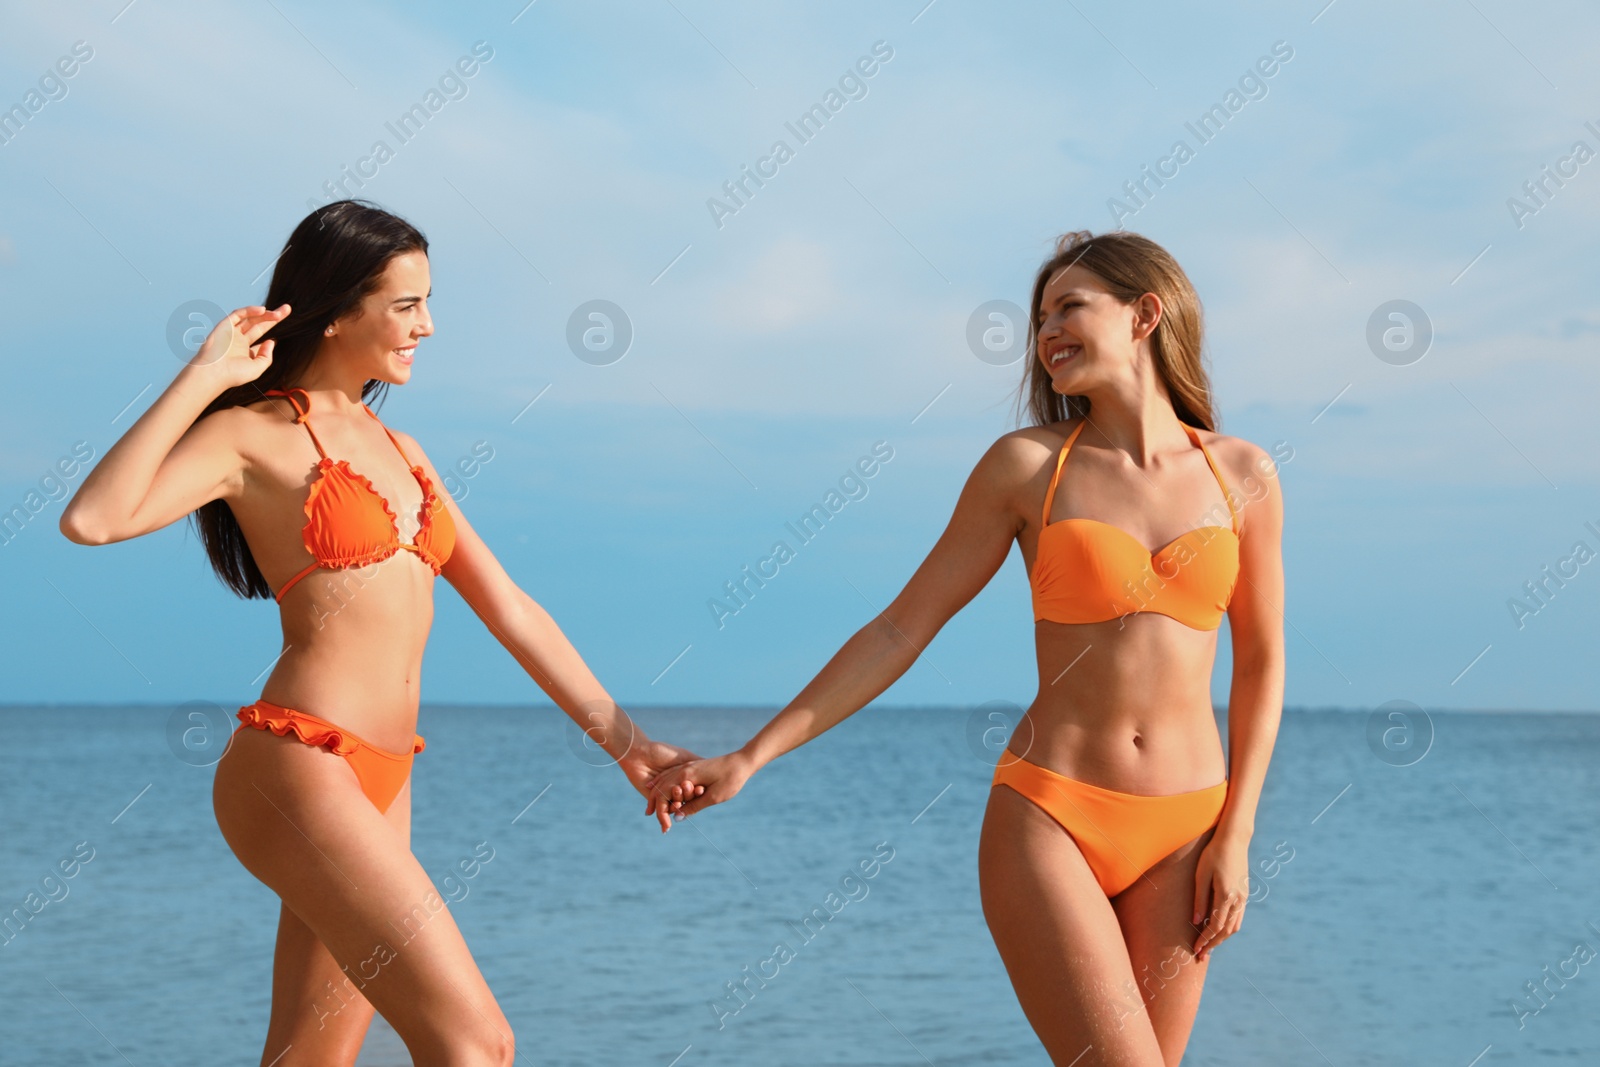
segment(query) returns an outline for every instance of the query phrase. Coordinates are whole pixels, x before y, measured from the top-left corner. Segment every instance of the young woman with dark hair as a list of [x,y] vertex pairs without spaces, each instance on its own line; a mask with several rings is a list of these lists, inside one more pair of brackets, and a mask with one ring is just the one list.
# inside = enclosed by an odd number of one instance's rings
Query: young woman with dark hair
[[[438,473],[413,437],[384,426],[364,401],[388,387],[408,382],[419,341],[433,333],[427,241],[410,223],[366,203],[342,200],[312,212],[291,233],[262,306],[239,308],[216,325],[194,358],[89,474],[62,516],[61,529],[75,543],[98,545],[139,537],[192,514],[218,577],[241,597],[275,597],[283,630],[283,650],[255,703],[240,709],[241,723],[217,765],[213,801],[220,831],[242,864],[281,897],[270,1018],[261,1063],[277,1066],[353,1064],[375,1008],[393,1025],[418,1065],[502,1065],[514,1060],[513,1034],[441,898],[409,847],[412,760],[425,744],[416,733],[421,661],[433,616],[433,577],[444,576],[538,685],[610,754],[634,786],[693,753],[647,739],[604,690],[551,617],[512,581],[441,486]],[[647,800],[665,831],[671,816]]]
[[[870,702],[905,672],[948,620],[986,585],[1016,542],[1029,574],[1039,675],[1037,695],[999,755],[977,857],[984,914],[1025,1014],[1056,1065],[1173,1067],[1183,1058],[1212,950],[1239,929],[1248,894],[1248,844],[1281,712],[1283,684],[1282,504],[1273,462],[1258,446],[1218,433],[1201,351],[1201,304],[1183,271],[1164,248],[1135,233],[1064,235],[1036,277],[1031,303],[1028,370],[1022,394],[1031,424],[995,441],[968,478],[948,527],[896,599],[848,641],[799,695],[738,751],[671,769],[646,786],[669,810],[687,815],[732,797],[758,768],[822,733]],[[1226,760],[1209,695],[1218,629],[1227,616],[1234,659]]]

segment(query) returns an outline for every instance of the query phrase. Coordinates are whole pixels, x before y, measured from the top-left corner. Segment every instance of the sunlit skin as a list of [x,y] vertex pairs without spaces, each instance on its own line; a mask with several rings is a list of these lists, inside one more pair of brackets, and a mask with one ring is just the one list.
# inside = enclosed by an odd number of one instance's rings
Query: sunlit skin
[[[279,1066],[353,1064],[376,1007],[394,1025],[417,1064],[511,1064],[513,1034],[447,908],[438,909],[409,940],[396,936],[397,918],[439,899],[431,878],[410,851],[411,782],[383,814],[367,799],[347,761],[327,750],[263,730],[244,729],[236,735],[215,769],[214,805],[219,828],[242,864],[281,897],[271,1014],[261,1063]],[[402,542],[415,541],[424,493],[406,463],[420,464],[454,521],[457,542],[441,574],[548,696],[584,727],[643,795],[646,779],[694,753],[647,738],[609,696],[551,617],[514,583],[470,525],[416,439],[390,426],[405,456],[359,405],[364,382],[408,383],[421,342],[433,333],[428,258],[416,251],[390,259],[372,292],[327,328],[298,385],[310,393],[311,424],[330,457],[346,461],[392,506]],[[161,529],[214,499],[226,500],[267,583],[276,590],[309,562],[302,536],[308,490],[320,457],[287,401],[274,397],[197,418],[208,403],[230,387],[256,381],[272,362],[274,344],[260,337],[294,309],[251,306],[227,315],[168,388],[94,468],[62,516],[62,532],[81,544],[106,544]],[[402,551],[371,567],[315,571],[288,591],[279,607],[284,642],[260,693],[267,701],[318,715],[391,752],[408,750],[417,724],[422,659],[433,616],[434,573],[416,553]],[[360,991],[348,983],[340,964],[369,971],[379,941],[399,950]],[[273,660],[277,650],[223,650],[247,663]],[[671,817],[646,795],[646,810],[667,830]],[[427,753],[414,765],[426,775]]]
[[[1171,854],[1117,898],[1108,901],[1071,837],[1039,807],[1009,788],[992,789],[978,849],[984,913],[1025,1013],[1055,1063],[1071,1063],[1092,1043],[1099,1064],[1176,1065],[1183,1056],[1212,950],[1239,929],[1248,893],[1248,844],[1282,705],[1282,503],[1271,461],[1251,443],[1202,430],[1200,436],[1239,497],[1240,573],[1227,615],[1234,660],[1230,705],[1230,760],[1225,760],[1209,696],[1218,632],[1197,630],[1152,611],[1089,624],[1035,623],[1039,691],[1007,746],[1012,753],[1072,778],[1126,793],[1167,796],[1229,781],[1228,800],[1218,825]],[[1093,414],[1074,445],[1048,519],[1088,518],[1115,525],[1152,550],[1203,524],[1225,502],[1204,457],[1183,431],[1154,361],[1150,338],[1165,309],[1153,292],[1123,304],[1087,269],[1074,264],[1053,274],[1043,293],[1035,353],[1059,394],[1088,396]],[[909,667],[947,621],[989,582],[1015,542],[1030,573],[1034,568],[1044,498],[1060,448],[1077,423],[1071,420],[1007,433],[988,450],[969,477],[946,530],[893,603],[848,641],[801,693],[739,750],[672,768],[648,785],[682,818],[731,798],[761,766],[823,732],[878,696]]]

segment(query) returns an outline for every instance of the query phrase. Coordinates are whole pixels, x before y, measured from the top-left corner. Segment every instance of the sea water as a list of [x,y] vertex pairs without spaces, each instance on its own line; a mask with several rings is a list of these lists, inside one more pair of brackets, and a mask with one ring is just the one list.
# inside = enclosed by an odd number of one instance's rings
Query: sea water
[[[870,708],[761,771],[734,800],[660,833],[639,796],[556,709],[427,706],[418,723],[428,747],[415,761],[413,849],[449,906],[516,1034],[520,1063],[546,1065],[1043,1065],[1049,1062],[1021,1012],[981,915],[975,854],[997,743],[978,708]],[[1414,717],[1398,747],[1381,712],[1286,711],[1250,848],[1256,893],[1239,934],[1215,951],[1185,1065],[1457,1065],[1600,1062],[1600,717],[1579,714],[1438,712]],[[0,915],[24,909],[0,943],[0,1064],[256,1065],[268,1014],[277,898],[239,866],[220,836],[210,807],[212,768],[172,742],[182,707],[0,708]],[[743,744],[773,709],[635,709],[648,734],[712,755]],[[409,1063],[394,1032],[377,1019],[359,1061],[372,1067]]]

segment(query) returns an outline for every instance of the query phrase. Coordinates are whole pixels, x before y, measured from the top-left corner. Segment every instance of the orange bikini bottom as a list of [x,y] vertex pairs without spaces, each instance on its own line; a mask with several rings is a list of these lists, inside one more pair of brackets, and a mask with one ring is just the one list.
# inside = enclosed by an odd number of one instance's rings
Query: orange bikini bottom
[[1123,892],[1159,861],[1208,830],[1219,820],[1227,794],[1227,780],[1197,791],[1161,796],[1138,795],[1109,790],[1062,775],[1005,751],[997,765],[991,786],[1006,785],[1033,802],[1062,826],[1075,841],[1108,899]]
[[412,752],[395,753],[374,746],[348,730],[315,716],[258,699],[254,704],[241,708],[237,714],[242,724],[238,729],[249,727],[271,731],[280,736],[288,736],[291,731],[298,740],[308,745],[323,746],[345,759],[354,772],[363,792],[380,812],[386,812],[410,775],[414,756],[425,748],[422,735],[415,735]]

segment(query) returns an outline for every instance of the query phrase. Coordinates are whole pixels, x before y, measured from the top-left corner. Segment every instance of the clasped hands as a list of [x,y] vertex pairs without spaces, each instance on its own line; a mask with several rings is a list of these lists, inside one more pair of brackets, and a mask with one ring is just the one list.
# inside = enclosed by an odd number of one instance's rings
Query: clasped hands
[[645,815],[655,815],[663,833],[668,831],[674,818],[684,818],[712,805],[726,801],[736,795],[757,768],[754,760],[741,749],[711,758],[700,758],[690,751],[658,742],[650,742],[636,758],[625,757],[620,762],[629,779],[647,800]]

